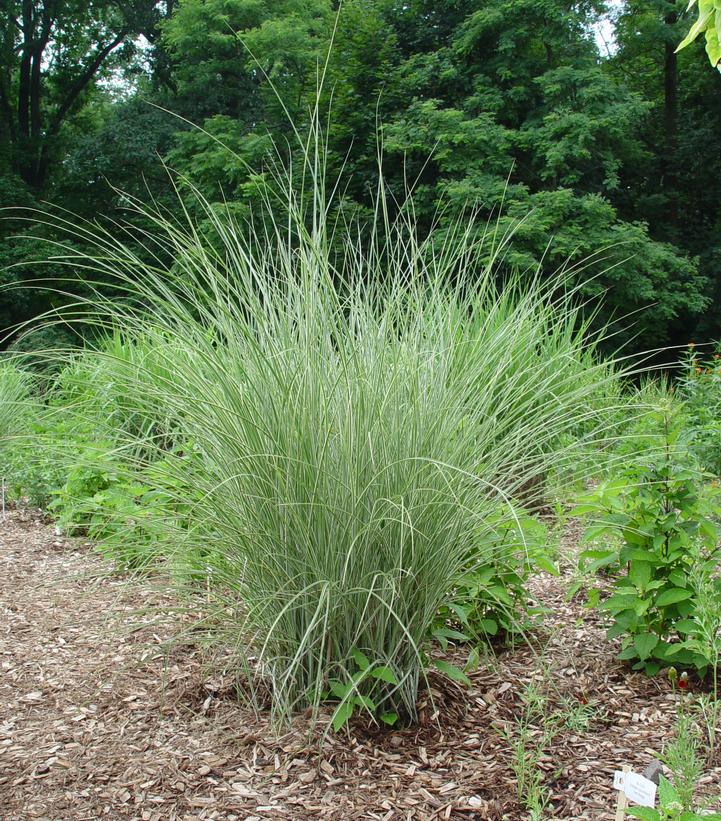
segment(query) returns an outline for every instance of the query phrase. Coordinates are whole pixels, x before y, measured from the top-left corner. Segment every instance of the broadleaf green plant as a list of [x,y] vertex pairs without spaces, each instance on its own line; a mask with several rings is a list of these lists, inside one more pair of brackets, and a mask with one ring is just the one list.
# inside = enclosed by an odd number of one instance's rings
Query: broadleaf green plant
[[[513,640],[532,628],[542,614],[541,609],[529,603],[527,584],[532,573],[542,570],[554,574],[558,572],[549,555],[547,544],[549,536],[546,526],[537,518],[519,508],[513,508],[511,517],[507,507],[499,507],[497,514],[497,526],[493,528],[493,516],[489,515],[484,522],[485,543],[478,545],[468,557],[469,571],[460,576],[451,593],[440,609],[432,627],[432,635],[444,648],[451,642],[488,641],[495,638]],[[489,558],[480,564],[478,558],[479,551]]]
[[580,560],[595,570],[603,568],[615,576],[613,594],[601,602],[599,589],[590,590],[589,601],[607,612],[613,621],[608,633],[609,638],[623,636],[620,659],[634,662],[634,668],[653,674],[670,665],[693,667],[703,674],[713,660],[695,637],[700,633],[694,577],[701,567],[711,573],[718,560],[719,525],[718,518],[721,513],[721,494],[712,479],[690,464],[684,451],[676,448],[682,429],[673,408],[666,407],[657,412],[658,420],[663,427],[663,447],[650,452],[649,458],[631,465],[617,477],[604,482],[580,498],[576,513],[593,516],[585,538],[596,539],[608,534],[620,538],[606,548],[588,550],[580,553]]

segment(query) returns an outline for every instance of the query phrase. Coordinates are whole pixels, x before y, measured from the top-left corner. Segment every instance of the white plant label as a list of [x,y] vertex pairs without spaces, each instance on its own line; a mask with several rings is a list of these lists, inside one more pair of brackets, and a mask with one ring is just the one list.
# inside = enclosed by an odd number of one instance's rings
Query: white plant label
[[655,804],[656,792],[657,788],[656,784],[643,776],[633,772],[625,773],[617,770],[614,774],[614,788],[623,791],[628,799],[636,804],[653,808]]

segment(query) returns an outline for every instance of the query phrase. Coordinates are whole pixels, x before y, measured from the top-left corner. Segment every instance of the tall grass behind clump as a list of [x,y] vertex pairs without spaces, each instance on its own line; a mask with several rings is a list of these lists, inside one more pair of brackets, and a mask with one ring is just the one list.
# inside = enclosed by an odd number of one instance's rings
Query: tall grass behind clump
[[34,406],[32,377],[29,373],[16,366],[12,361],[0,361],[0,451],[11,446],[12,440],[26,431],[29,426]]
[[31,378],[29,374],[9,362],[0,361],[0,436],[9,437],[18,432],[23,426],[23,411],[31,395]]
[[41,404],[36,395],[37,387],[32,375],[26,370],[18,366],[12,358],[8,357],[5,361],[0,360],[0,478],[2,482],[3,504],[13,498],[9,489],[14,477],[15,467],[22,455],[22,443],[27,441],[40,412]]
[[[142,470],[170,457],[181,438],[174,420],[166,416],[163,405],[153,404],[154,393],[142,387],[154,379],[171,377],[164,369],[162,348],[148,346],[141,335],[128,340],[115,331],[80,349],[66,349],[61,353],[46,349],[33,349],[31,356],[15,355],[13,362],[32,361],[37,367],[33,374],[7,363],[0,374],[0,393],[9,397],[11,387],[22,397],[22,401],[2,401],[12,421],[4,436],[8,443],[0,463],[9,499],[52,510],[58,525],[68,533],[86,532],[93,518],[108,519],[98,506],[112,494],[118,514],[134,519],[134,496],[139,493]],[[117,531],[121,523],[115,521],[112,529]],[[93,527],[93,536],[103,531]]]
[[[177,421],[170,417],[163,403],[159,403],[153,385],[160,381],[171,382],[173,376],[167,365],[166,344],[161,340],[151,343],[140,333],[131,339],[115,330],[91,345],[65,355],[63,365],[47,384],[48,409],[72,418],[79,427],[92,429],[98,440],[111,440],[130,462],[142,457],[150,462],[172,447],[178,434]],[[173,358],[173,369],[179,365],[183,353],[177,352]]]
[[[257,227],[238,226],[194,192],[215,241],[209,244],[181,208],[179,216],[137,204],[151,228],[125,244],[122,231],[65,223],[95,254],[56,250],[56,256],[124,290],[124,301],[98,299],[91,306],[98,320],[157,351],[156,366],[116,369],[126,395],[143,396],[149,423],[159,409],[198,450],[191,477],[182,458],[172,462],[180,483],[195,488],[194,523],[165,558],[179,565],[202,554],[212,584],[207,598],[210,637],[236,646],[239,667],[266,683],[278,718],[304,706],[318,707],[333,680],[347,683],[375,707],[415,717],[417,691],[427,663],[424,647],[435,615],[461,574],[488,559],[483,550],[485,532],[498,525],[498,512],[556,465],[573,463],[573,450],[563,438],[580,427],[598,437],[598,396],[617,379],[614,368],[600,361],[581,310],[562,282],[497,285],[495,263],[513,237],[479,239],[474,224],[462,222],[441,241],[418,237],[411,200],[397,208],[388,207],[381,182],[375,221],[363,231],[330,222],[318,140],[307,153],[302,187],[287,172]],[[359,677],[358,657],[370,661]]]

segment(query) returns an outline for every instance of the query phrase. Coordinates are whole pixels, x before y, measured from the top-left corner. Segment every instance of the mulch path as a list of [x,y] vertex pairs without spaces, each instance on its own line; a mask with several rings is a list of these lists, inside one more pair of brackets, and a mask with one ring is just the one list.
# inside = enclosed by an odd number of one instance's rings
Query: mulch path
[[[157,605],[168,597],[151,582],[107,573],[108,566],[86,541],[60,538],[31,511],[10,511],[0,525],[0,819],[140,819],[144,821],[305,819],[462,819],[466,821],[520,821],[528,816],[518,803],[509,747],[502,729],[513,730],[523,688],[530,681],[544,682],[543,668],[550,670],[553,706],[588,705],[590,723],[573,722],[561,729],[540,762],[552,798],[547,817],[580,821],[611,821],[617,793],[612,790],[613,771],[626,763],[641,772],[672,732],[676,703],[667,681],[633,674],[613,658],[617,648],[605,638],[598,614],[564,598],[571,572],[569,565],[559,579],[545,574],[534,580],[532,595],[549,610],[541,636],[542,651],[524,645],[498,654],[473,673],[470,690],[435,678],[431,683],[439,719],[418,727],[380,732],[351,725],[349,732],[310,740],[303,717],[281,737],[273,734],[265,716],[257,716],[234,695],[230,683],[213,674],[202,649],[186,645],[167,652],[167,642],[175,629],[171,619],[157,617]],[[561,555],[573,555],[579,528],[572,522],[562,542]],[[721,785],[720,767],[704,776],[708,790]]]

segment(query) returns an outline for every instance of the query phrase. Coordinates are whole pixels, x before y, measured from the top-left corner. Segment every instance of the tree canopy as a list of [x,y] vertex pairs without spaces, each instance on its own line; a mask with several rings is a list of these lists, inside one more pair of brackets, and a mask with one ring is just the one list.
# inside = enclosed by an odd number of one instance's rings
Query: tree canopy
[[[642,348],[685,342],[694,334],[721,337],[717,268],[721,263],[721,156],[710,149],[721,125],[721,76],[704,68],[712,55],[716,5],[700,0],[698,20],[680,3],[663,0],[626,0],[619,4],[549,0],[346,0],[339,9],[331,0],[147,0],[81,3],[70,0],[2,0],[0,104],[0,201],[9,207],[49,201],[85,216],[112,215],[123,203],[119,189],[138,196],[171,197],[173,186],[161,160],[179,174],[179,185],[193,185],[237,218],[249,219],[275,160],[291,160],[290,119],[301,129],[318,94],[328,118],[327,157],[330,174],[343,174],[344,206],[361,217],[371,206],[382,148],[385,178],[398,198],[412,185],[422,231],[445,231],[459,211],[473,209],[480,233],[492,219],[502,232],[515,225],[515,240],[500,269],[522,276],[570,267],[591,300],[604,294],[599,321],[618,323],[619,338]],[[0,326],[9,327],[48,305],[48,292],[0,291]],[[25,233],[26,241],[4,242],[0,262],[17,263],[34,259],[39,249],[22,224],[11,220],[0,229],[0,237]],[[9,267],[0,277],[18,282],[38,274],[33,264]],[[605,49],[599,26],[612,45]]]

